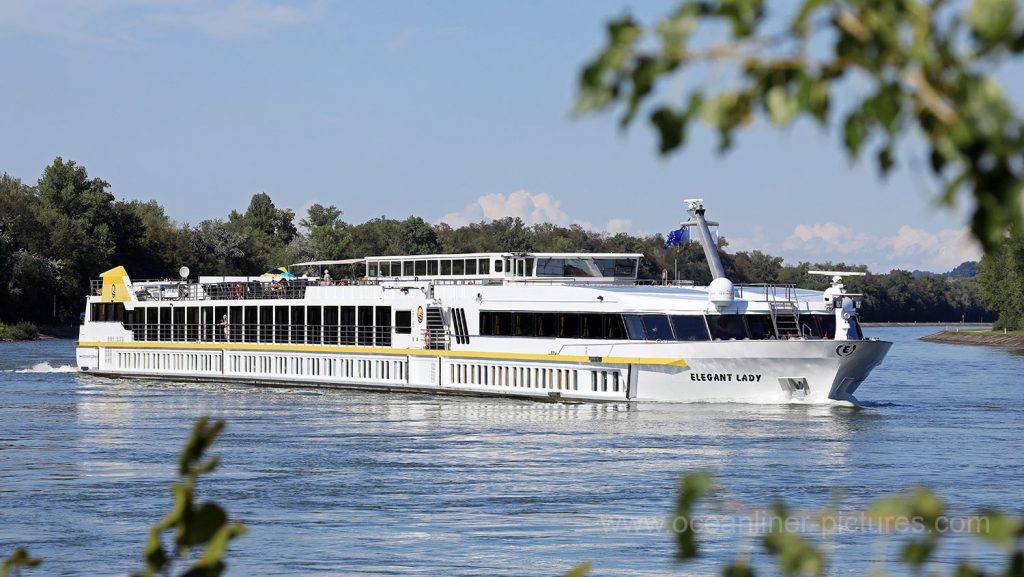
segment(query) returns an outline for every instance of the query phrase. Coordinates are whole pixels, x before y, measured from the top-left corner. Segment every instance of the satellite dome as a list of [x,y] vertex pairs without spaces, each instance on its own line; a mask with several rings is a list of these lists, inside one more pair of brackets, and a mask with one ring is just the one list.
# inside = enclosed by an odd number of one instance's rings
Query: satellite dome
[[723,307],[731,303],[734,297],[734,285],[728,278],[721,277],[713,280],[708,287],[708,299],[719,308]]

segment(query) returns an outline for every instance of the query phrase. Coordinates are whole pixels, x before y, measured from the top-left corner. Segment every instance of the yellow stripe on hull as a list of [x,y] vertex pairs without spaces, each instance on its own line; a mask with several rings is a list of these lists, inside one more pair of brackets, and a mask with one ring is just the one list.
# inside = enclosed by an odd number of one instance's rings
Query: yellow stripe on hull
[[425,356],[446,357],[558,362],[649,365],[688,367],[688,363],[682,358],[603,357],[595,356],[493,352],[386,348],[316,345],[252,344],[137,342],[93,342],[83,341],[78,343],[79,347],[124,348],[197,349],[206,350],[307,352]]

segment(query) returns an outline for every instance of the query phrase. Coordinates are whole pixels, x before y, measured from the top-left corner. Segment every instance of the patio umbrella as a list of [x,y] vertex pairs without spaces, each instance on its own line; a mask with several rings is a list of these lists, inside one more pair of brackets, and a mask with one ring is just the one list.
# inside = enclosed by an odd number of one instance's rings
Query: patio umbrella
[[268,271],[261,276],[261,278],[286,279],[293,279],[297,277],[293,274],[288,272],[286,267],[277,267]]

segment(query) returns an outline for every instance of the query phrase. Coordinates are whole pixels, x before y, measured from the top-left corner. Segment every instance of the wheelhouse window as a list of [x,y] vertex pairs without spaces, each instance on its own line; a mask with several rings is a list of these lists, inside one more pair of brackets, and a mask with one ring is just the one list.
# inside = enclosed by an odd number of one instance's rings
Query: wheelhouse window
[[744,315],[744,319],[746,320],[749,334],[751,339],[759,340],[775,338],[776,336],[772,319],[770,315]]
[[645,336],[647,340],[661,341],[674,340],[674,339],[667,315],[643,315],[641,319],[643,325]]
[[671,320],[676,340],[685,341],[706,341],[710,339],[705,320],[703,315],[672,315]]
[[452,260],[442,260],[440,263],[440,274],[443,276],[450,276],[452,273]]
[[716,340],[745,339],[747,338],[746,328],[743,319],[743,315],[709,315],[707,318],[712,337]]
[[479,259],[478,264],[478,274],[484,275],[486,274],[490,274],[490,260],[485,258],[483,259]]
[[503,272],[503,261],[500,259],[495,259],[494,262],[494,269],[496,273],[500,273]]
[[639,315],[624,315],[624,321],[628,338],[632,340],[644,340],[645,336],[643,324]]

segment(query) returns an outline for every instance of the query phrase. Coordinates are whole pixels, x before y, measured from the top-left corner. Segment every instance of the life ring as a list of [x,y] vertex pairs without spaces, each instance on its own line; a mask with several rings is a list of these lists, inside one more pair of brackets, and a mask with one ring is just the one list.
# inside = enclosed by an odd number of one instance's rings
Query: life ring
[[430,348],[430,330],[428,329],[425,333],[424,338],[425,344],[425,348],[428,349]]
[[236,283],[234,287],[234,294],[236,299],[240,299],[242,296],[243,288],[241,283]]
[[469,280],[467,284],[472,285],[476,284],[475,283],[475,281],[473,280]]

